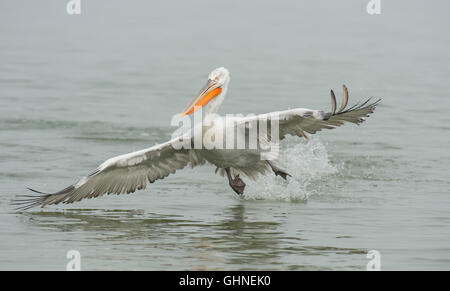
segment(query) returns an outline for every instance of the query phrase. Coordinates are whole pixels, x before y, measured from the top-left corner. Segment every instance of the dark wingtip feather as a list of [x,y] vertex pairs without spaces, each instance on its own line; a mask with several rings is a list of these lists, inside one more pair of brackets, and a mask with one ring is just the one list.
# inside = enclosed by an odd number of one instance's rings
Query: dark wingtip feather
[[371,103],[369,103],[373,98],[374,97],[370,97],[364,102],[360,104],[358,103],[347,109],[343,111],[336,113],[336,115],[344,114],[349,112],[359,110],[371,108],[373,113],[373,111],[377,105],[381,102],[382,98],[380,98],[375,101]]
[[45,195],[49,195],[49,193],[45,193],[37,190],[35,190],[31,188],[27,187],[26,189],[27,189],[31,191],[36,193]]
[[41,205],[44,201],[50,194],[41,192],[27,187],[27,189],[33,192],[40,194],[41,195],[18,195],[17,194],[16,199],[12,200],[11,205],[18,206],[20,206],[14,209],[16,211],[23,211]]
[[336,111],[336,98],[333,90],[330,90],[331,99],[332,105],[331,115],[334,115]]
[[343,100],[341,106],[338,111],[338,113],[342,112],[344,110],[348,103],[349,95],[347,86],[344,83],[343,86]]

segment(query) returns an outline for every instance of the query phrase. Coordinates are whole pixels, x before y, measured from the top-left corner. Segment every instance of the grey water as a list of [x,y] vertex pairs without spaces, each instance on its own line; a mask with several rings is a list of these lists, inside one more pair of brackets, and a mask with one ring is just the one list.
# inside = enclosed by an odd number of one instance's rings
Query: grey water
[[[449,1],[381,1],[381,15],[369,15],[366,10],[367,1],[93,1],[81,0],[81,15],[67,15],[66,1],[46,0],[41,1],[1,0],[0,5],[0,270],[66,270],[68,250],[80,251],[82,270],[366,270],[369,250],[379,251],[382,270],[450,270],[450,98]],[[231,70],[230,88],[219,113],[261,113],[298,107],[330,110],[330,88],[340,97],[342,83],[350,89],[350,104],[371,96],[384,98],[375,113],[359,126],[349,124],[331,131],[322,131],[306,140],[291,137],[284,141],[282,160],[291,177],[287,182],[272,176],[262,177],[256,182],[249,181],[244,197],[238,197],[212,166],[185,169],[130,195],[112,195],[68,205],[59,205],[16,212],[10,202],[17,194],[29,194],[26,186],[49,192],[60,190],[93,170],[107,158],[145,148],[167,140],[176,128],[170,125],[172,115],[179,113],[204,83],[209,72],[220,65]]]

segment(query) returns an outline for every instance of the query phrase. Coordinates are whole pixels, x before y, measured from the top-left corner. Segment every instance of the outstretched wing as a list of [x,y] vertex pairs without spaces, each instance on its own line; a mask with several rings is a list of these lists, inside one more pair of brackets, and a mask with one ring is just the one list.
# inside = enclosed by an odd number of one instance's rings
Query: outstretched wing
[[378,99],[374,101],[370,98],[364,102],[347,108],[348,100],[348,92],[347,87],[343,84],[343,100],[339,110],[336,110],[336,98],[332,89],[331,94],[332,108],[330,112],[300,108],[283,111],[274,112],[250,117],[240,118],[235,121],[239,124],[254,122],[260,120],[268,120],[267,130],[270,134],[271,124],[271,120],[278,119],[279,127],[279,139],[281,140],[290,135],[308,138],[306,133],[313,134],[323,129],[333,129],[344,124],[344,122],[349,122],[357,124],[362,123],[369,114],[373,113],[375,108],[382,99]]
[[195,150],[187,149],[182,149],[176,150],[173,145],[178,139],[174,139],[165,143],[142,150],[118,156],[107,160],[103,163],[93,172],[89,175],[82,178],[77,182],[60,191],[53,193],[45,193],[30,189],[39,195],[20,195],[18,199],[13,202],[14,205],[19,205],[19,210],[25,210],[39,205],[43,207],[47,205],[62,203],[72,203],[87,198],[92,198],[101,196],[105,194],[111,194],[132,193],[138,190],[146,188],[147,182],[153,183],[156,180],[164,178],[178,170],[183,168],[189,164],[193,167],[204,163],[204,160],[199,156]]

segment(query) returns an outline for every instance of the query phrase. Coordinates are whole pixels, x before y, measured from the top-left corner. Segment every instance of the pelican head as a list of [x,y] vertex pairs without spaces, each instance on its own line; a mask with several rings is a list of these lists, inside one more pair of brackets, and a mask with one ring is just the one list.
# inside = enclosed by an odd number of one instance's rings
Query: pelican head
[[208,80],[204,86],[196,96],[191,101],[185,108],[181,114],[182,116],[189,115],[204,107],[209,103],[211,103],[209,107],[210,107],[209,113],[216,111],[218,107],[222,102],[226,93],[227,87],[230,80],[230,74],[228,70],[224,67],[220,67],[212,71],[208,76]]

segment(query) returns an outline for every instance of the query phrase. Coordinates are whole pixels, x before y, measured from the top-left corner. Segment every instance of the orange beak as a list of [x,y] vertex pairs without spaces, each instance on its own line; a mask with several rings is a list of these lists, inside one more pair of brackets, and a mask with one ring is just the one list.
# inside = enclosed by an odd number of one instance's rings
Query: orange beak
[[216,81],[212,80],[208,80],[208,81],[205,85],[200,91],[198,95],[194,98],[192,100],[185,108],[181,114],[181,116],[189,115],[193,113],[207,105],[211,100],[217,96],[222,93],[222,88],[218,85]]

